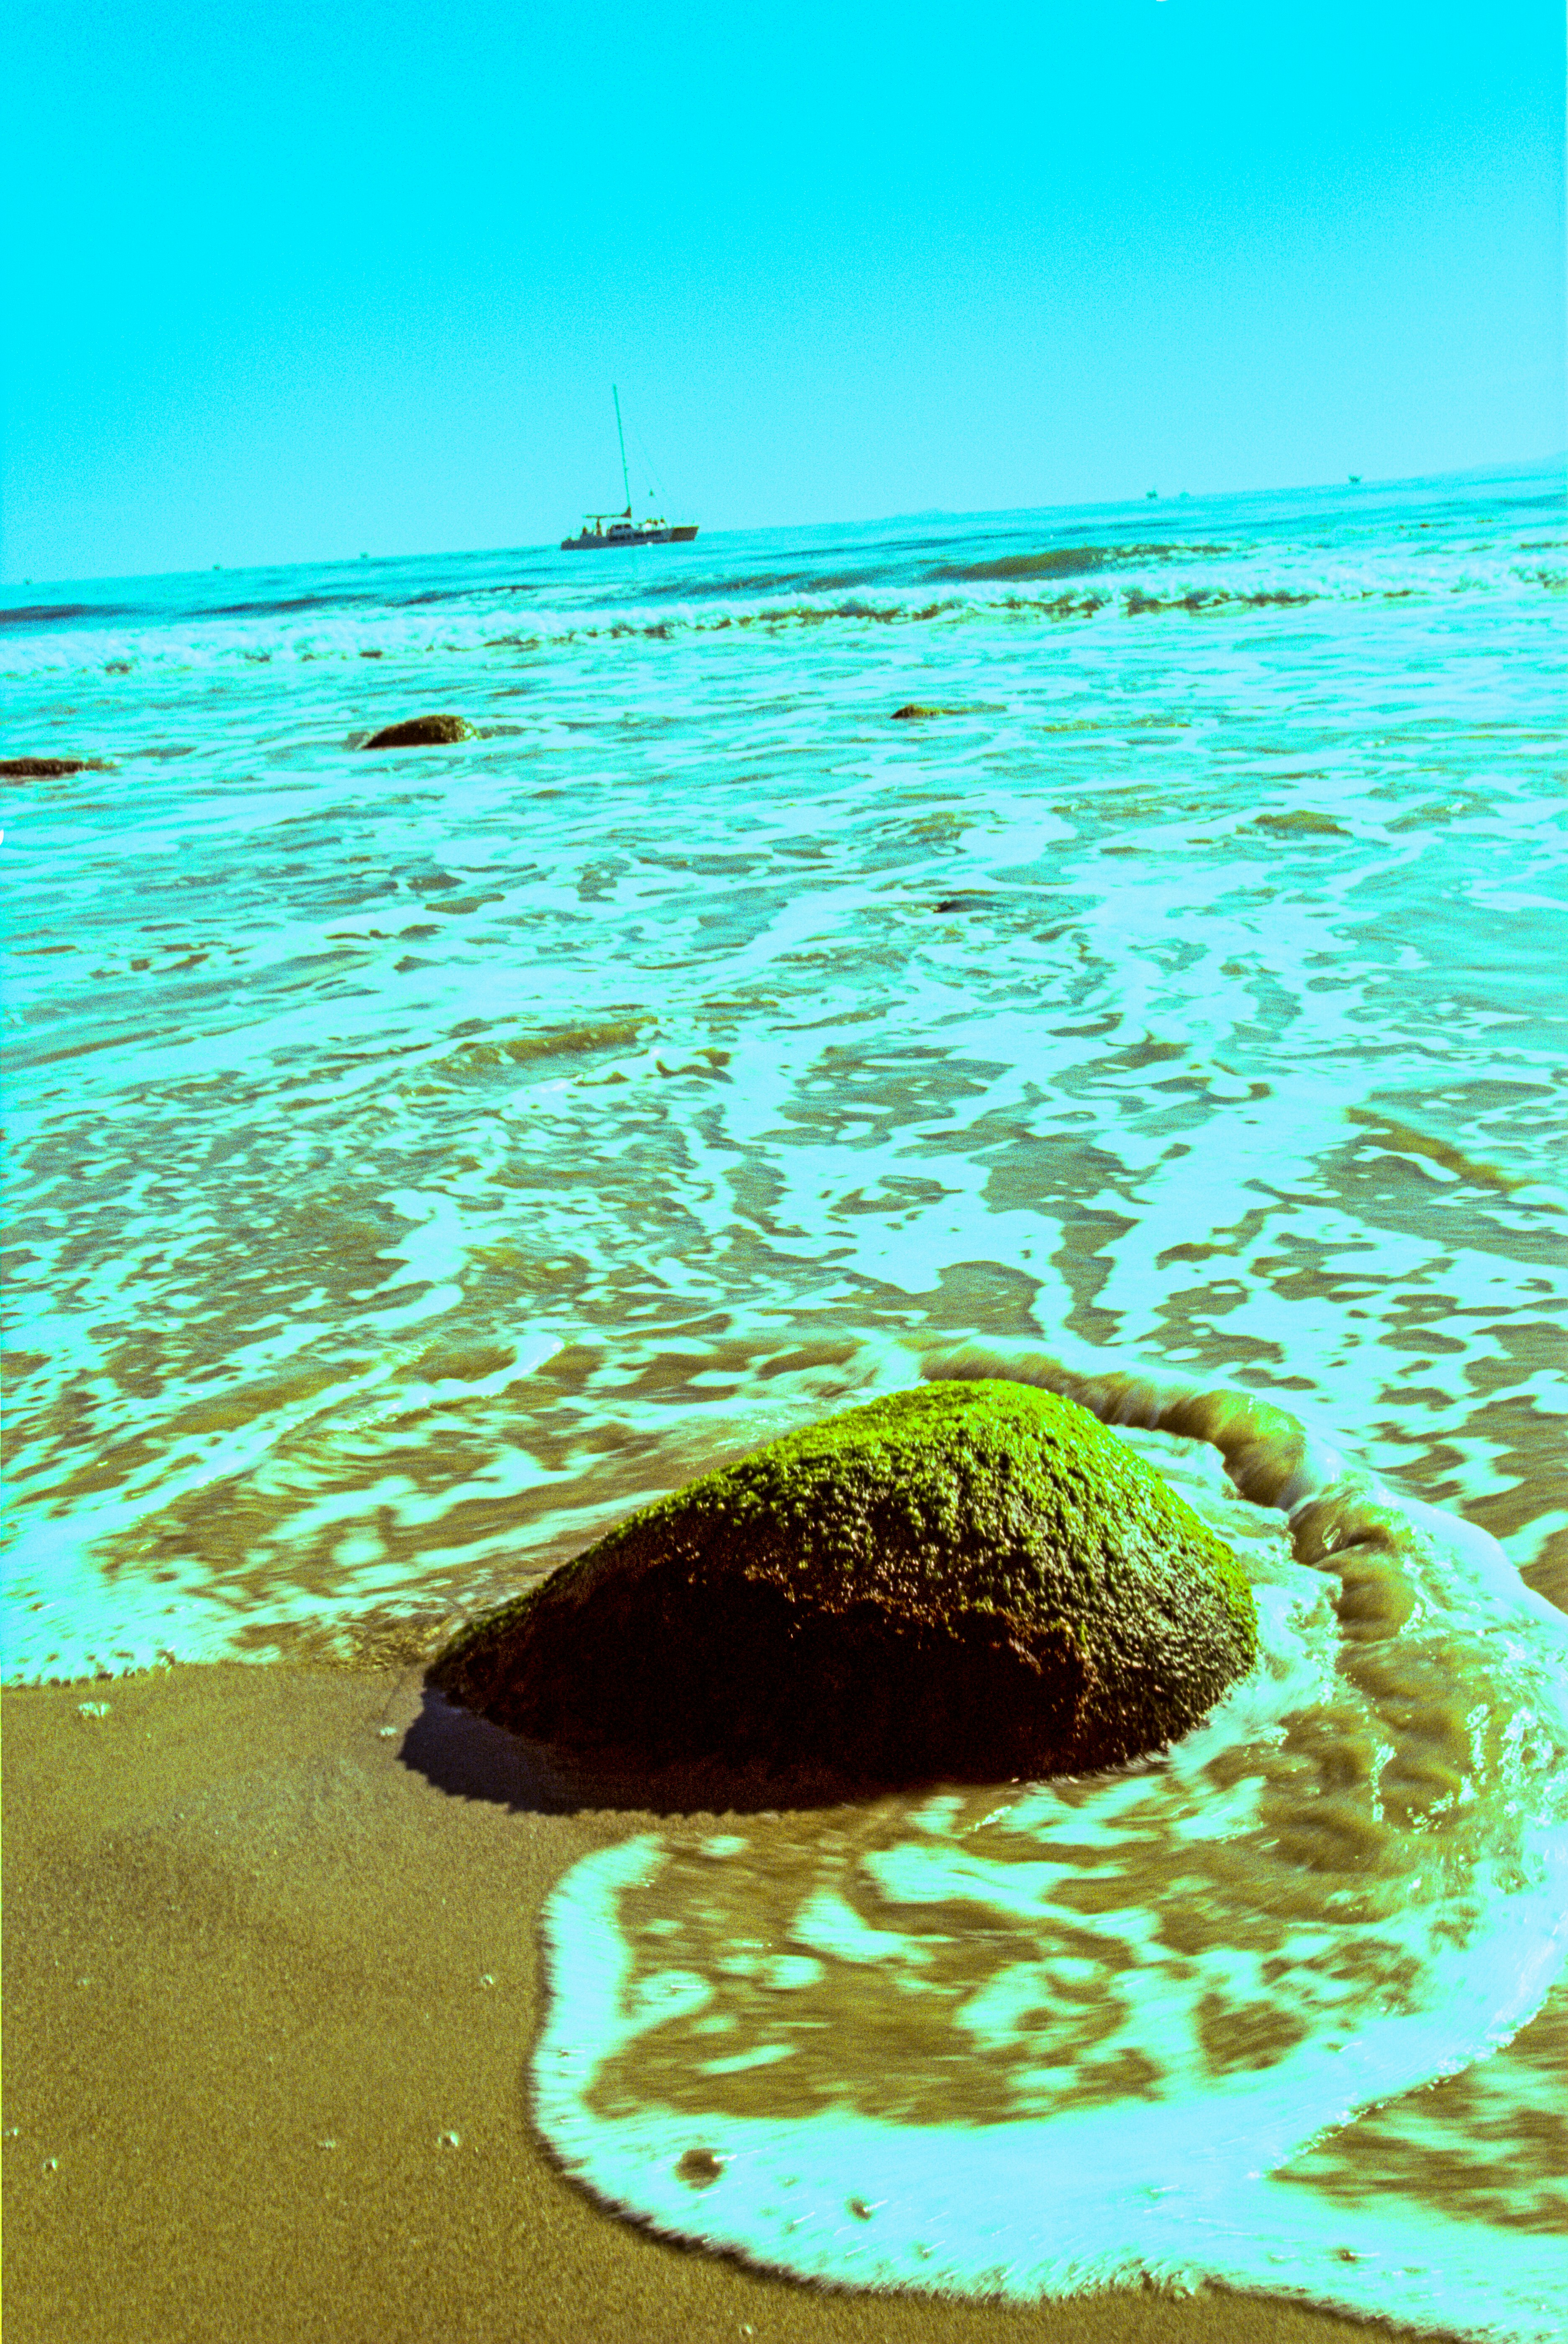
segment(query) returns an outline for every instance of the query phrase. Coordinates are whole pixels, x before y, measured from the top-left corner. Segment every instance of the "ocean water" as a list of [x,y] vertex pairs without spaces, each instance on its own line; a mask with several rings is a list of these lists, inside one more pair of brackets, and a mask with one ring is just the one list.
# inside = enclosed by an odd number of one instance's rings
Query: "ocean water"
[[[1543,2338],[1568,2297],[1563,1782],[1568,1524],[1562,688],[1568,528],[1561,467],[1397,485],[758,533],[592,558],[543,551],[16,590],[0,621],[0,757],[86,755],[102,769],[5,783],[7,1501],[3,1662],[13,1682],[237,1653],[419,1653],[649,1496],[806,1419],[909,1383],[954,1357],[1077,1382],[1234,1536],[1270,1623],[1261,1670],[1179,1753],[1115,1781],[663,1834],[568,1877],[549,1915],[557,1988],[536,2067],[539,2121],[593,2187],[660,2226],[829,2278],[1031,2294],[1133,2275],[1218,2276],[1483,2337]],[[363,752],[371,729],[433,709],[464,714],[475,737],[437,751]],[[1189,1396],[1224,1388],[1276,1410],[1240,1450]]]

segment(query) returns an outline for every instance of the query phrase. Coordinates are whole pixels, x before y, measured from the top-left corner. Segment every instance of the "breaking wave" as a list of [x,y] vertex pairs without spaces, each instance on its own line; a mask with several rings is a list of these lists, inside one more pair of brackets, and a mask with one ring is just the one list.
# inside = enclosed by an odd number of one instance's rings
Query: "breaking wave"
[[[726,594],[664,608],[657,601],[583,610],[531,601],[525,618],[498,630],[498,592],[431,595],[358,614],[338,601],[303,597],[278,606],[239,605],[205,623],[119,632],[111,628],[49,629],[41,618],[0,644],[0,674],[195,669],[242,662],[300,662],[361,658],[416,659],[432,653],[534,652],[622,642],[661,642],[737,632],[784,633],[830,627],[922,628],[996,619],[1046,623],[1224,614],[1464,595],[1556,593],[1568,582],[1568,572],[1512,565],[1505,571],[1450,581],[1317,576],[1190,581],[1142,580],[1055,592],[1020,591],[1020,579],[1069,575],[1089,564],[1034,567],[1031,560],[980,565],[968,588],[865,588],[745,601]],[[997,588],[991,594],[976,591],[980,576]]]

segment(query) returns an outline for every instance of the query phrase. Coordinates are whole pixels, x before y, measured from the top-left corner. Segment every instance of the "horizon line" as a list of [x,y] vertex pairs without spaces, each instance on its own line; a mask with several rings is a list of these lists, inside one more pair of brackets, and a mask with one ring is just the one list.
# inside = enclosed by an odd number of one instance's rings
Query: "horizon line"
[[[1199,504],[1216,500],[1324,493],[1345,487],[1388,490],[1562,467],[1568,477],[1568,448],[1536,456],[1450,468],[1442,471],[1368,478],[1351,473],[1328,480],[1284,482],[1247,488],[1165,491],[1154,488],[1118,498],[1086,498],[1048,504],[973,508],[923,507],[859,517],[820,517],[806,520],[705,527],[707,537],[763,536],[812,529],[888,527],[897,522],[1002,520],[1013,517],[1137,508],[1148,502]],[[440,561],[481,555],[550,553],[561,550],[560,541],[552,538],[535,542],[467,546],[408,552],[321,555],[296,561],[278,559],[233,563],[217,562],[179,570],[107,571],[38,580],[0,571],[0,590],[19,586],[46,591],[62,587],[228,575],[238,577],[271,570],[331,568],[364,562]]]

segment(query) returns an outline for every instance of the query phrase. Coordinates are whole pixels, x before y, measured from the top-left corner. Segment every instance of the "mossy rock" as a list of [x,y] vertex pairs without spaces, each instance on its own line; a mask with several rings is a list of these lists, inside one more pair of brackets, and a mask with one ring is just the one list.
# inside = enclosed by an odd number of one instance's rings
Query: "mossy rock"
[[1159,1477],[1081,1406],[1028,1386],[988,1379],[938,1382],[854,1409],[780,1440],[635,1513],[580,1558],[460,1635],[434,1664],[434,1685],[501,1725],[577,1753],[657,1766],[705,1760],[884,1784],[945,1779],[984,1781],[1098,1771],[1160,1748],[1192,1727],[1256,1657],[1256,1610],[1232,1553]]
[[378,732],[361,744],[365,750],[450,744],[463,741],[470,737],[472,728],[460,716],[443,713],[424,716],[394,723]]

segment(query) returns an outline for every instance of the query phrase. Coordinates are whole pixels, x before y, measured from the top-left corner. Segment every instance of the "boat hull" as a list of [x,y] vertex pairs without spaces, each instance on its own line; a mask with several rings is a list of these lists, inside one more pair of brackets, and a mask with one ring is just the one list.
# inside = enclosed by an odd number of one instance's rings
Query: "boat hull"
[[650,529],[626,529],[612,532],[584,532],[561,541],[562,551],[606,551],[642,545],[692,541],[698,533],[698,525],[662,526]]

